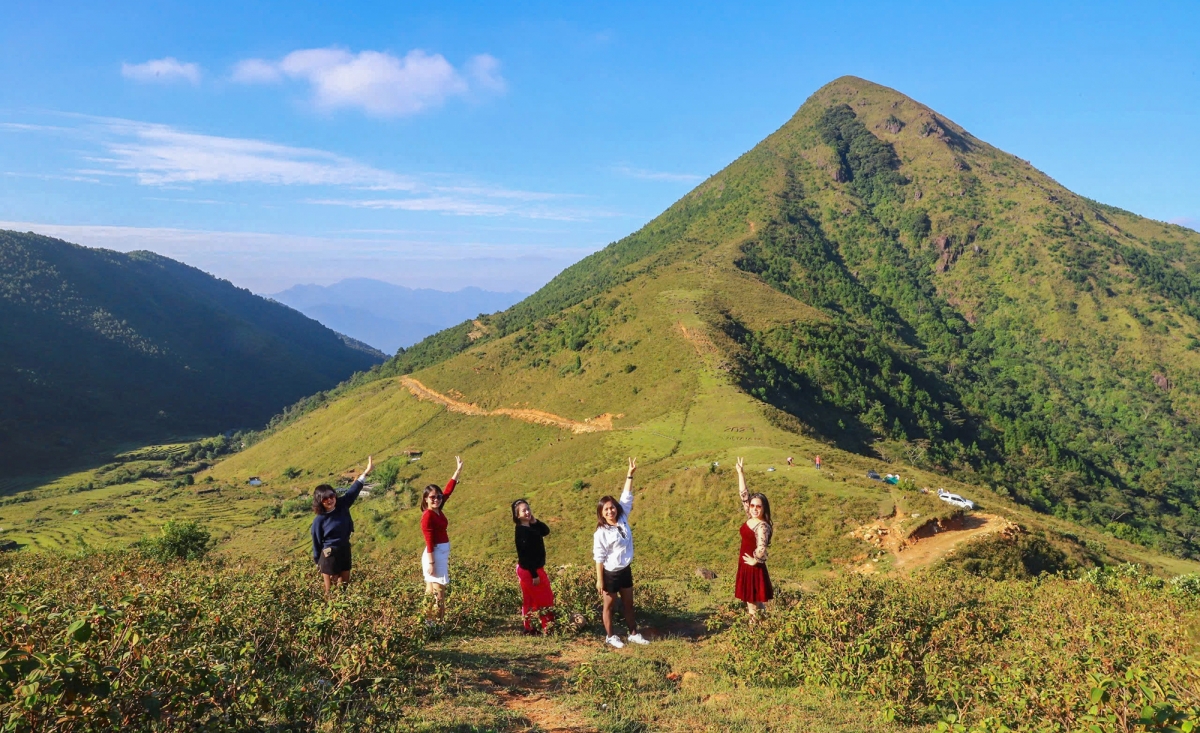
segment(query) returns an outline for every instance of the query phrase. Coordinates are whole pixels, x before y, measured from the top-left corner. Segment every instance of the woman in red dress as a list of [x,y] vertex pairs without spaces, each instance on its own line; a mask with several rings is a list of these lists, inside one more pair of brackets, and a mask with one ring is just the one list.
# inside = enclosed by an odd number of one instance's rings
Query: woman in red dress
[[756,620],[765,602],[773,600],[773,588],[766,565],[767,554],[772,532],[772,526],[769,502],[763,493],[748,493],[744,472],[743,459],[739,457],[736,464],[740,497],[747,519],[740,529],[740,556],[735,585],[735,597],[746,603],[752,620]]

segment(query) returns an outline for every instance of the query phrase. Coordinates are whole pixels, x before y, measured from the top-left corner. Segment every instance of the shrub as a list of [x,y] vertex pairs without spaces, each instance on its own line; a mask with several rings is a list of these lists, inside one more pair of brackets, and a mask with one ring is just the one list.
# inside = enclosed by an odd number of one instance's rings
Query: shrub
[[400,456],[394,456],[381,463],[375,472],[374,481],[384,490],[388,490],[395,486],[402,463]]
[[[19,553],[0,556],[0,730],[92,731],[97,730],[403,730],[404,712],[432,689],[424,678],[416,685],[426,631],[426,600],[416,563],[365,563],[355,568],[353,582],[326,598],[311,561],[269,564],[243,558],[236,563],[162,564],[137,554],[115,552],[72,557]],[[521,599],[510,564],[455,563],[447,600],[447,632],[509,633],[503,621],[516,619]]]
[[1022,533],[1011,539],[1003,536],[991,536],[970,544],[960,549],[947,559],[947,563],[974,575],[995,580],[1032,578],[1046,573],[1058,573],[1074,570],[1076,565],[1063,551],[1053,545],[1044,537]]
[[417,577],[401,577],[388,567],[355,569],[355,582],[326,602],[311,563],[163,565],[126,552],[75,557],[22,554],[0,558],[0,716],[7,730],[285,730],[393,728],[400,717],[400,706],[411,699],[410,680],[415,658],[421,647],[420,586]]
[[301,469],[293,466],[289,466],[283,470],[282,474],[285,478],[290,480],[299,477],[302,473]]
[[1200,597],[1200,574],[1192,573],[1177,576],[1171,580],[1171,590],[1177,594],[1193,598]]
[[945,573],[925,575],[916,581],[848,576],[829,581],[771,615],[755,627],[736,621],[727,636],[732,670],[762,685],[814,684],[885,700],[895,718],[908,722],[931,722],[953,715],[957,724],[985,730],[1101,730],[1168,729],[1200,715],[1200,661],[1191,650],[1185,626],[1194,608],[1178,596],[1149,586],[1140,575],[1124,570],[1103,575],[1103,585],[1060,578],[998,582]]
[[159,537],[143,539],[134,545],[147,557],[163,562],[169,562],[173,560],[195,560],[203,558],[215,544],[210,532],[197,521],[185,521],[179,522],[172,520],[164,524]]

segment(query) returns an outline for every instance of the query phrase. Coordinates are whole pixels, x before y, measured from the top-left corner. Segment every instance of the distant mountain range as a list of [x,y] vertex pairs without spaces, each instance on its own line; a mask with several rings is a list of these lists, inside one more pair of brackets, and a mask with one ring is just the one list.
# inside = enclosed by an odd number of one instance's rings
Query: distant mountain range
[[84,247],[34,234],[0,230],[0,467],[45,471],[46,464],[79,461],[81,453],[134,441],[153,441],[263,425],[271,416],[302,397],[326,389],[382,361],[382,357],[293,310],[186,265],[150,252],[121,253]]
[[413,289],[367,278],[351,278],[328,286],[312,285],[297,285],[270,297],[301,312],[335,330],[391,354],[445,328],[461,323],[478,315],[504,310],[522,299],[526,295],[518,292],[493,292],[471,287],[454,292],[448,292],[429,289]]

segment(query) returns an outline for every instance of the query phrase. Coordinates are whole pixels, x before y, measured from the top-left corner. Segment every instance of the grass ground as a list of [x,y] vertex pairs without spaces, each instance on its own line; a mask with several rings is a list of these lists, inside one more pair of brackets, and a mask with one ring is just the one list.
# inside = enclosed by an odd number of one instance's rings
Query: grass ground
[[426,651],[431,662],[452,673],[452,695],[413,711],[415,730],[503,730],[581,733],[585,731],[813,731],[818,733],[917,730],[887,722],[881,705],[848,701],[820,689],[750,687],[731,678],[721,668],[725,655],[719,642],[705,632],[701,623],[682,619],[669,619],[677,624],[646,647],[628,647],[618,652],[604,647],[598,639],[521,637],[511,627],[506,634],[486,638],[450,639],[430,645]]

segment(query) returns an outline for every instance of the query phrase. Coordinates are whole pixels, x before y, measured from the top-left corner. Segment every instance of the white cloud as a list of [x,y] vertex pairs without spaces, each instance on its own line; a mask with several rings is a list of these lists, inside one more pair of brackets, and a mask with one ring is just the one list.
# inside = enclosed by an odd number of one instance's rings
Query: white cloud
[[315,185],[358,186],[386,190],[412,190],[417,184],[409,178],[374,168],[326,151],[288,146],[252,139],[223,137],[184,132],[169,126],[121,120],[101,120],[101,127],[112,136],[102,142],[107,155],[92,161],[108,164],[114,172],[130,175],[143,185],[163,185],[208,182],[235,183],[260,183],[282,185]]
[[234,67],[232,79],[242,83],[275,83],[285,77],[309,82],[314,105],[321,109],[359,108],[371,115],[386,117],[412,115],[441,105],[449,98],[477,93],[502,94],[507,86],[501,74],[499,61],[486,53],[468,59],[461,72],[440,54],[429,54],[419,49],[410,51],[402,58],[385,52],[365,51],[354,54],[339,47],[296,50],[277,62],[254,59],[243,60]]
[[[564,200],[582,198],[576,195],[514,189],[438,174],[411,176],[377,168],[325,150],[291,146],[256,139],[227,137],[188,132],[167,125],[81,115],[65,115],[82,123],[72,128],[17,124],[2,128],[17,134],[66,133],[94,149],[83,156],[89,165],[65,172],[70,179],[92,183],[128,181],[157,189],[193,189],[197,197],[185,199],[192,204],[236,200],[217,192],[214,186],[233,184],[311,187],[302,202],[311,205],[334,206],[365,210],[431,212],[457,216],[513,217],[534,220],[584,221],[624,216],[620,213],[575,205],[563,206]],[[46,176],[51,174],[28,171],[0,171],[1,176]],[[346,194],[360,192],[358,198]]]
[[233,81],[246,84],[267,83],[274,83],[282,80],[282,74],[276,64],[260,59],[246,59],[237,63],[234,67],[232,74]]
[[665,181],[683,183],[698,183],[705,180],[704,176],[692,174],[665,172],[654,171],[626,166],[616,166],[612,169],[617,174],[632,178],[657,181]]
[[150,82],[169,83],[177,81],[187,81],[194,85],[200,83],[201,69],[197,63],[183,63],[172,57],[166,57],[161,59],[152,60],[139,64],[123,63],[121,69],[123,76],[130,79],[141,82]]
[[373,199],[310,199],[306,203],[318,205],[347,207],[356,209],[436,212],[459,216],[514,216],[527,219],[565,221],[588,221],[601,218],[619,217],[623,215],[614,212],[595,209],[573,208],[557,206],[531,205],[522,200],[517,203],[498,203],[451,196],[419,196],[407,198]]
[[488,54],[482,54],[473,57],[465,64],[464,69],[469,78],[473,80],[476,86],[481,89],[496,94],[503,94],[507,89],[507,85],[500,73],[500,62],[494,57]]
[[383,209],[413,211],[440,212],[463,216],[499,216],[515,213],[512,207],[451,197],[425,197],[421,198],[356,200],[324,199],[314,199],[307,202],[312,204],[338,206],[362,209]]
[[44,174],[9,171],[4,171],[3,175],[10,177],[30,178],[44,180],[95,183],[100,183],[99,179],[85,175],[72,175]]

